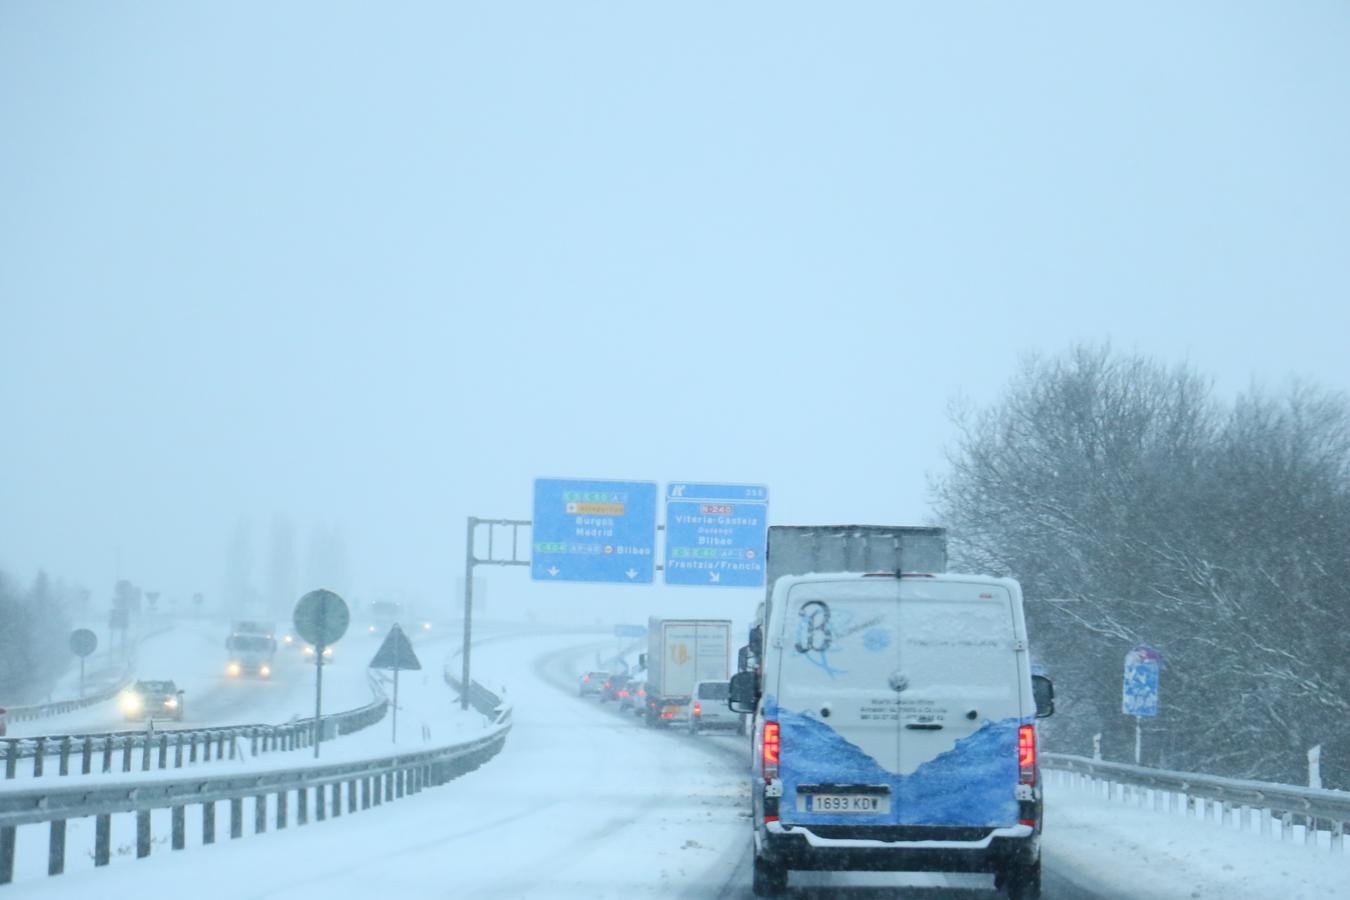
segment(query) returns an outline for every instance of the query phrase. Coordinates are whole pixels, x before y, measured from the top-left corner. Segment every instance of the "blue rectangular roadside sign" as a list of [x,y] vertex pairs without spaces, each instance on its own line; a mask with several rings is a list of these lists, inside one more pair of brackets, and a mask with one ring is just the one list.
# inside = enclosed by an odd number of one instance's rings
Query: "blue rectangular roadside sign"
[[762,587],[765,579],[768,489],[761,485],[737,485],[678,482],[668,485],[666,499],[665,581],[669,584],[732,587]]
[[650,583],[654,582],[657,503],[657,483],[540,478],[534,481],[533,534],[531,573],[535,581]]

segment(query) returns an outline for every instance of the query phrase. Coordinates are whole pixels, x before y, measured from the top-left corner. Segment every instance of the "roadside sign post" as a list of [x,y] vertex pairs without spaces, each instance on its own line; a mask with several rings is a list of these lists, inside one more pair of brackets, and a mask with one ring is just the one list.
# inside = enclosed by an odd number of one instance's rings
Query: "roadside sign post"
[[316,675],[316,697],[313,730],[314,756],[319,758],[322,735],[321,713],[322,677],[324,650],[344,635],[350,622],[350,612],[344,600],[332,591],[321,589],[311,591],[299,599],[293,614],[293,623],[298,634],[315,647]]
[[404,669],[409,670],[418,670],[422,668],[409,640],[398,624],[394,624],[370,664],[369,668],[393,671],[392,742],[397,743],[397,726],[399,671]]
[[665,584],[754,588],[764,586],[767,527],[768,489],[762,485],[713,484],[677,482],[668,485],[666,496],[666,531],[664,576]]
[[69,640],[71,651],[78,656],[80,661],[80,669],[79,695],[82,699],[85,694],[85,658],[93,653],[97,647],[97,637],[93,631],[84,628],[73,631]]
[[1142,718],[1158,716],[1159,702],[1158,697],[1161,656],[1155,648],[1145,644],[1140,644],[1131,649],[1125,656],[1122,695],[1122,712],[1135,718],[1135,739],[1134,760],[1136,765],[1140,765],[1142,757]]

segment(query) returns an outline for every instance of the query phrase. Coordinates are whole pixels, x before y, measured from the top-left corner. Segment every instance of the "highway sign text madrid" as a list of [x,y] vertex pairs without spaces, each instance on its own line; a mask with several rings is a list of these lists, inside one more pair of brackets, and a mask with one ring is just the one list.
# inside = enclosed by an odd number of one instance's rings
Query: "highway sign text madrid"
[[602,481],[540,478],[534,481],[533,537],[530,569],[533,580],[634,583],[650,583],[654,580],[657,506],[657,484],[653,482]]

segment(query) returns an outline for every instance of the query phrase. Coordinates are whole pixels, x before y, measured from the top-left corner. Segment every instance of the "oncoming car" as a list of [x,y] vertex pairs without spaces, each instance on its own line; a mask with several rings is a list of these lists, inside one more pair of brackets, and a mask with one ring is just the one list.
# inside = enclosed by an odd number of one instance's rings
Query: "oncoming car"
[[125,719],[129,720],[163,718],[168,718],[181,721],[183,717],[183,691],[177,688],[173,681],[137,681],[119,696],[119,706]]
[[[303,647],[302,652],[303,656],[306,661],[313,661],[315,654],[315,646],[306,642]],[[323,656],[325,664],[331,663],[334,658],[333,646],[329,645],[324,647]]]

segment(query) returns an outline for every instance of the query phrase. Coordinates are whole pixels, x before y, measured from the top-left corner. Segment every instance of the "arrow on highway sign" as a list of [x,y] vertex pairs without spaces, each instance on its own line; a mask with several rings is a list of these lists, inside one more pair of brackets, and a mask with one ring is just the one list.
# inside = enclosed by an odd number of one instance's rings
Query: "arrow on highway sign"
[[720,573],[714,572],[709,572],[710,583],[720,583]]
[[549,575],[556,577],[561,571],[557,566],[552,566],[546,570]]
[[625,573],[629,579],[633,579],[637,577],[638,573],[636,569],[630,568]]

